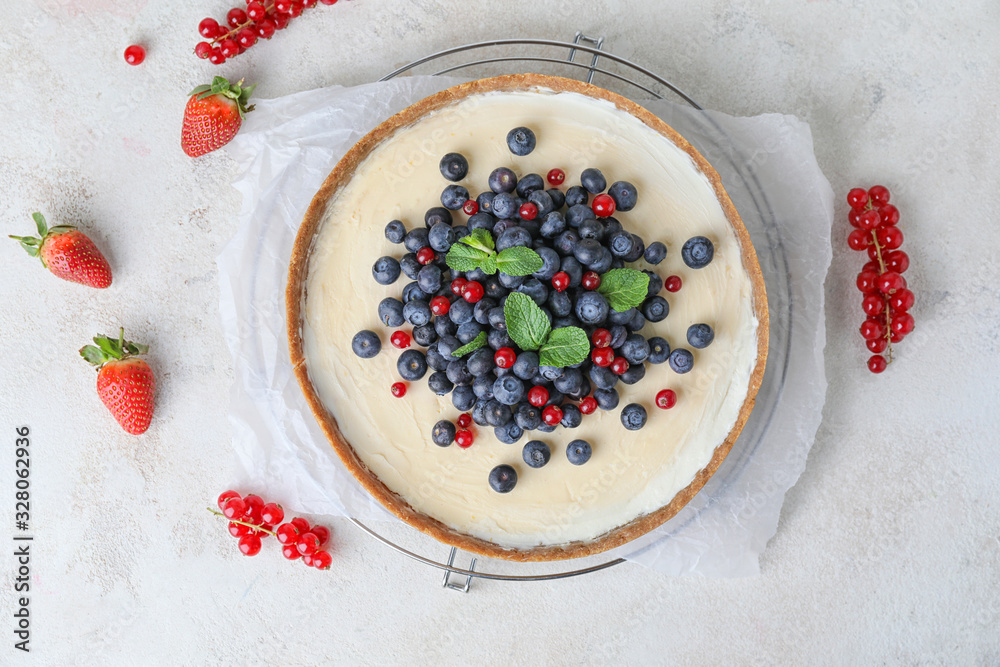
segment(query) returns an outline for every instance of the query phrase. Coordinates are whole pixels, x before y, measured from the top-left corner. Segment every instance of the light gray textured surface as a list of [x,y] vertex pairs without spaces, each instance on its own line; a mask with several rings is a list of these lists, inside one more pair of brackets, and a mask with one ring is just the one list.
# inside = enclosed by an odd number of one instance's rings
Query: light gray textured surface
[[[647,3],[582,0],[577,3],[508,2],[498,17],[495,3],[354,1],[311,11],[276,38],[218,69],[191,56],[197,22],[207,13],[221,18],[227,3],[150,3],[119,0],[42,0],[5,6],[6,27],[0,38],[1,127],[0,184],[3,233],[27,233],[32,210],[87,229],[115,266],[115,285],[101,294],[59,281],[31,263],[12,241],[2,247],[0,408],[6,433],[0,473],[0,537],[7,541],[13,519],[13,427],[32,427],[33,661],[39,664],[173,664],[482,662],[602,663],[615,656],[630,662],[988,664],[1000,663],[1000,468],[996,456],[1000,312],[996,118],[1000,89],[997,5],[894,2]],[[881,377],[868,374],[859,337],[860,298],[852,284],[861,259],[838,241],[827,283],[829,396],[817,441],[801,480],[791,492],[758,578],[734,580],[669,579],[629,564],[580,581],[514,585],[482,582],[467,597],[438,588],[436,574],[386,552],[343,521],[332,521],[337,545],[333,569],[324,575],[284,561],[271,545],[255,559],[240,557],[220,521],[201,509],[236,476],[223,408],[233,374],[217,322],[216,254],[233,232],[239,197],[229,186],[235,165],[220,153],[192,162],[177,147],[185,92],[215,72],[259,81],[258,95],[267,98],[328,84],[366,82],[421,54],[466,41],[508,36],[570,37],[577,28],[607,35],[609,48],[668,76],[706,106],[733,114],[792,113],[811,122],[820,164],[841,197],[851,185],[884,183],[902,211],[918,331],[899,347],[900,361]],[[92,335],[119,325],[150,345],[159,385],[155,423],[141,439],[121,433],[95,397],[92,373],[74,353]],[[4,546],[0,584],[0,663],[14,664],[11,548]],[[145,65],[130,69],[120,58],[126,44],[141,39],[150,47]],[[846,236],[846,205],[839,204],[835,240]]]

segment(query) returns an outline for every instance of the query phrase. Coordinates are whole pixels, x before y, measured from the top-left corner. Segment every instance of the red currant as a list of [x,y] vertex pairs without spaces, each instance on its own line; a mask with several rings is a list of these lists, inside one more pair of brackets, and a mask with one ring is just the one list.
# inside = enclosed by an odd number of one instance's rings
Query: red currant
[[457,418],[457,424],[459,428],[466,429],[470,427],[473,421],[471,415],[464,413]]
[[514,350],[509,347],[502,347],[495,352],[494,359],[496,366],[502,369],[509,368],[514,365],[516,358]]
[[533,386],[528,393],[528,402],[535,407],[542,407],[548,402],[550,395],[548,390],[542,386]]
[[450,284],[450,288],[453,294],[457,296],[461,296],[464,288],[468,281],[463,278],[459,277],[454,279]]
[[310,531],[310,526],[309,522],[305,519],[301,517],[294,517],[290,523],[298,530],[298,534],[303,534]]
[[862,209],[868,203],[869,195],[863,188],[852,188],[847,195],[847,202],[852,209]]
[[204,18],[199,24],[198,31],[201,36],[206,39],[213,39],[220,34],[220,27],[217,21],[212,18]]
[[862,336],[866,340],[871,340],[879,338],[884,338],[886,331],[885,326],[878,320],[869,318],[865,320],[860,327],[859,330]]
[[885,308],[885,301],[883,297],[877,294],[868,294],[863,298],[862,305],[862,310],[869,316],[875,316],[880,314]]
[[312,557],[312,566],[321,570],[329,570],[332,564],[332,556],[326,551],[316,551]]
[[301,555],[298,551],[295,543],[290,543],[284,545],[282,549],[282,553],[285,558],[291,560],[295,560],[301,557]]
[[253,556],[259,553],[261,549],[261,540],[258,536],[249,534],[241,537],[238,544],[241,552],[247,556]]
[[229,519],[240,519],[246,514],[246,505],[242,498],[234,497],[227,500],[224,504],[222,510],[225,517]]
[[330,533],[329,529],[323,526],[314,526],[311,532],[317,537],[320,547],[324,546],[328,542],[330,537]]
[[870,209],[860,214],[859,219],[859,229],[870,231],[878,227],[881,223],[881,219],[878,212]]
[[884,254],[883,259],[888,270],[902,274],[909,268],[909,260],[908,256],[904,251],[898,250],[893,250]]
[[288,544],[290,543],[294,545],[297,540],[300,533],[296,527],[291,523],[283,523],[275,529],[277,540],[282,544]]
[[390,390],[393,396],[400,398],[404,397],[407,391],[407,383],[403,382],[396,382],[391,385]]
[[244,27],[237,32],[236,39],[240,46],[245,49],[253,46],[257,40],[257,36],[253,29],[249,27]]
[[862,211],[858,209],[851,209],[848,214],[848,220],[851,225],[856,228],[860,228],[860,218]]
[[570,279],[569,275],[566,272],[560,271],[552,276],[551,283],[554,289],[558,292],[563,292],[569,287]]
[[308,567],[311,567],[313,564],[313,555],[303,555],[301,558],[301,562]]
[[228,527],[230,534],[234,537],[239,538],[245,535],[250,531],[250,527],[242,523],[229,522]]
[[238,55],[239,51],[239,44],[233,38],[227,38],[219,41],[219,47],[222,54],[224,56],[228,59]]
[[290,15],[293,18],[300,16],[304,10],[304,6],[302,5],[301,0],[297,1],[293,0],[291,8]]
[[266,8],[260,1],[252,0],[247,5],[247,14],[249,18],[255,21],[258,21],[266,17]]
[[468,448],[474,443],[474,437],[471,431],[463,429],[456,432],[455,439],[457,445],[461,448]]
[[233,490],[228,490],[220,494],[217,500],[217,505],[221,510],[224,506],[225,502],[232,498],[240,498],[241,496],[239,493]]
[[300,535],[296,543],[296,547],[300,554],[305,555],[310,555],[319,549],[319,539],[313,532],[307,532],[301,535]]
[[677,400],[676,393],[670,389],[664,389],[657,393],[655,397],[656,406],[662,409],[670,409],[676,404]]
[[872,292],[876,290],[876,283],[878,276],[876,272],[866,270],[859,273],[856,280],[857,287],[861,292],[866,293]]
[[256,27],[256,33],[259,38],[264,39],[270,39],[276,31],[276,23],[272,18],[266,17],[257,22]]
[[877,374],[883,372],[887,366],[886,360],[880,355],[874,355],[867,361],[868,368],[871,372]]
[[250,494],[243,499],[246,507],[245,515],[251,522],[256,523],[261,522],[261,512],[265,504],[262,498],[259,496]]
[[591,340],[594,346],[600,348],[607,348],[612,343],[612,336],[609,330],[603,328],[595,329],[591,337]]
[[888,271],[878,277],[876,283],[879,290],[885,294],[891,294],[898,290],[902,289],[906,287],[905,280],[899,273]]
[[588,415],[594,413],[598,406],[596,399],[591,396],[587,396],[580,401],[579,409],[582,414]]
[[222,64],[226,61],[226,56],[224,55],[219,47],[213,47],[208,57],[209,61],[213,64],[219,65]]
[[562,169],[554,168],[547,173],[547,182],[553,187],[557,187],[563,183],[565,179],[565,173]]
[[443,296],[436,296],[430,300],[430,308],[433,314],[437,316],[441,316],[445,315],[449,312],[451,303],[447,297]]
[[893,250],[899,248],[903,241],[903,235],[901,231],[898,227],[891,226],[889,227],[883,227],[877,230],[876,235],[879,243],[883,249]]
[[873,261],[877,261],[879,254],[879,249],[873,243],[867,247],[867,252],[869,259]]
[[196,56],[202,59],[207,59],[211,53],[212,49],[211,45],[207,42],[202,42],[197,43],[194,51]]
[[462,296],[468,303],[477,303],[484,297],[484,290],[481,284],[476,281],[470,281],[465,284],[462,289]]
[[287,25],[290,19],[289,14],[285,13],[275,13],[272,17],[275,23],[276,30],[281,30],[288,26]]
[[292,1],[290,0],[276,0],[274,3],[274,9],[276,13],[283,14],[287,14],[291,13]]
[[125,61],[130,65],[139,65],[145,60],[145,49],[139,45],[130,45],[125,49],[124,54]]
[[878,208],[879,215],[884,226],[893,226],[897,224],[900,217],[898,209],[893,205],[887,204]]
[[601,285],[601,278],[595,271],[588,271],[583,274],[581,283],[585,290],[595,290]]
[[668,277],[665,281],[665,287],[668,292],[674,293],[680,290],[682,286],[682,280],[679,276],[673,275]]
[[628,371],[629,367],[628,361],[623,357],[615,357],[610,366],[612,372],[616,375],[621,375]]
[[433,249],[429,247],[423,247],[416,254],[417,261],[422,265],[427,265],[435,260],[436,255]]
[[553,405],[545,408],[542,413],[542,421],[548,425],[554,426],[559,424],[563,417],[563,411],[558,407]]
[[390,341],[393,346],[399,349],[405,349],[410,347],[411,341],[410,335],[403,331],[395,331],[390,337]]
[[888,343],[885,337],[867,340],[866,341],[866,348],[873,353],[877,354],[883,352],[887,347]]
[[235,28],[248,21],[248,16],[247,12],[239,8],[231,8],[227,14],[227,23],[231,28]]
[[275,503],[266,503],[261,510],[261,519],[264,523],[273,525],[282,523],[284,517],[284,513],[282,507]]
[[914,305],[914,294],[909,290],[904,288],[898,291],[889,297],[889,304],[893,311],[902,312],[908,311]]
[[905,337],[907,335],[901,332],[895,331],[890,330],[889,340],[893,343],[900,343]]
[[592,362],[597,366],[602,367],[609,367],[614,361],[614,351],[609,347],[597,347],[592,350],[591,355]]
[[902,312],[893,315],[892,320],[890,325],[892,333],[906,335],[912,332],[915,324],[914,319],[909,313]]
[[464,203],[462,208],[464,213],[469,216],[472,216],[478,213],[479,206],[476,200],[470,199]]
[[529,201],[520,206],[518,212],[520,217],[525,220],[533,220],[537,217],[538,211],[537,206]]
[[315,7],[318,1],[319,0],[302,0],[303,7],[306,8],[310,8]]
[[865,250],[871,242],[871,236],[870,232],[860,229],[855,229],[849,233],[847,242],[850,249],[857,251]]
[[883,186],[879,185],[875,185],[869,189],[867,193],[873,207],[880,207],[889,203],[890,195],[889,190]]
[[616,207],[614,199],[610,195],[604,194],[599,194],[594,199],[592,203],[592,211],[600,218],[612,216],[615,213]]

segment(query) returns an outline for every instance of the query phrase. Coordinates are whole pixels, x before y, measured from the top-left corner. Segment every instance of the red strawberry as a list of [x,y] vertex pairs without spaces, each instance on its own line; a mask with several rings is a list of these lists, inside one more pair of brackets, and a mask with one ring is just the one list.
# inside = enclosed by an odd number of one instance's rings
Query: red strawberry
[[191,157],[197,157],[215,150],[230,142],[238,132],[245,114],[255,107],[245,105],[256,85],[242,88],[243,81],[231,85],[224,77],[216,76],[211,85],[203,85],[194,89],[185,109],[181,141],[181,145],[185,153]]
[[103,335],[93,339],[97,346],[87,345],[80,350],[81,357],[98,367],[97,392],[102,401],[126,432],[137,435],[147,431],[152,418],[155,386],[155,380],[151,369],[145,361],[134,356],[147,353],[149,347],[124,340],[123,327],[117,340]]
[[39,257],[43,265],[52,273],[62,279],[97,288],[108,288],[112,282],[111,269],[106,259],[88,237],[73,226],[63,225],[48,228],[45,219],[41,213],[35,212],[33,216],[40,237],[27,237],[9,236],[19,241],[28,254],[34,257]]

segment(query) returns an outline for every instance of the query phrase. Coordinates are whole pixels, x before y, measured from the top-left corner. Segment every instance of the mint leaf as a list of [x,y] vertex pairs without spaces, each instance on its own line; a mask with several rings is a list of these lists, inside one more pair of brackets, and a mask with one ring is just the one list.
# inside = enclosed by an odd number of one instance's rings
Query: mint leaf
[[504,307],[505,320],[508,334],[522,350],[538,350],[546,340],[551,330],[551,326],[546,315],[528,295],[519,292],[515,292],[508,295]]
[[463,244],[480,250],[491,255],[495,248],[494,240],[491,233],[487,229],[480,228],[474,230],[467,236],[462,238],[459,242]]
[[601,276],[601,283],[597,291],[606,297],[612,309],[618,312],[623,312],[639,305],[644,301],[647,295],[649,280],[649,276],[642,271],[622,268],[609,271]]
[[478,268],[484,259],[490,257],[489,252],[459,242],[452,245],[446,256],[446,263],[452,269],[458,271],[470,271]]
[[490,255],[483,259],[479,267],[483,272],[489,275],[495,274],[497,270],[497,256]]
[[495,259],[499,271],[510,276],[523,276],[531,274],[542,269],[544,263],[541,257],[532,249],[525,247],[511,247],[500,252]]
[[467,344],[457,349],[451,353],[451,356],[458,358],[485,346],[487,343],[487,333],[485,331],[478,333],[477,337]]
[[539,348],[539,361],[540,365],[560,367],[570,366],[585,361],[590,351],[590,342],[587,335],[580,327],[561,327],[551,331],[546,342]]

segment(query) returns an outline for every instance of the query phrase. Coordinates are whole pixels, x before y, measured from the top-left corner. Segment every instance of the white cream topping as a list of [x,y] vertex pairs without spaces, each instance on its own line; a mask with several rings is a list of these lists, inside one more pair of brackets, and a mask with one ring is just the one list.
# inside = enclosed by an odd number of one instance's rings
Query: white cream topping
[[[305,355],[313,385],[360,457],[381,480],[416,509],[457,530],[513,549],[591,539],[663,506],[692,481],[731,431],[746,397],[757,351],[751,284],[741,262],[739,243],[707,178],[698,171],[689,155],[658,133],[610,103],[577,94],[540,90],[529,93],[490,93],[469,97],[427,116],[378,145],[329,204],[310,258],[303,329]],[[640,261],[635,267],[683,278],[679,293],[661,292],[671,306],[666,320],[643,328],[644,336],[662,335],[674,347],[686,347],[687,326],[704,321],[715,328],[715,341],[705,350],[694,350],[693,371],[679,376],[666,365],[647,364],[646,378],[634,385],[616,384],[622,400],[616,410],[585,415],[581,427],[551,433],[529,432],[514,446],[499,442],[488,427],[476,427],[476,442],[468,449],[435,446],[429,436],[436,421],[459,417],[449,398],[433,395],[424,379],[411,383],[404,399],[392,398],[388,386],[399,379],[395,366],[400,352],[388,344],[389,333],[377,317],[377,304],[388,295],[399,298],[407,276],[388,287],[374,282],[371,267],[380,255],[401,256],[406,250],[384,239],[385,223],[398,218],[410,228],[423,226],[424,211],[436,205],[446,183],[437,166],[441,155],[457,151],[469,158],[470,172],[462,182],[474,197],[486,189],[489,172],[505,165],[521,176],[561,167],[568,177],[562,189],[576,183],[583,168],[599,167],[610,182],[627,179],[638,188],[638,205],[631,211],[615,215],[628,230],[668,246],[667,259],[653,268]],[[705,269],[689,270],[680,258],[681,244],[696,234],[709,237],[715,244],[715,260]],[[520,124],[534,129],[538,147],[526,157],[512,156],[505,143],[506,132]],[[352,337],[363,328],[381,333],[383,351],[373,359],[360,359],[351,352]],[[487,482],[490,470],[502,462],[513,466],[519,475],[515,489],[506,495],[494,492]],[[533,438],[550,444],[552,459],[544,468],[532,469],[521,460],[522,446]],[[627,431],[620,422],[621,407],[633,402],[646,406],[649,422],[639,431]],[[565,444],[579,437],[592,443],[593,457],[583,466],[571,466],[565,455]],[[668,411],[654,407],[654,394],[666,387],[678,392],[678,404]],[[456,225],[466,217],[456,211]]]

